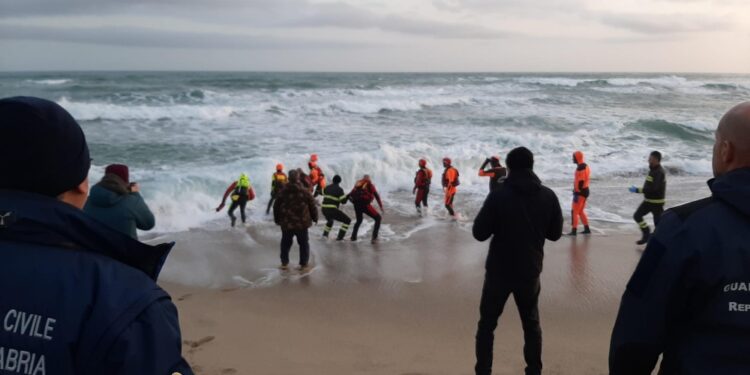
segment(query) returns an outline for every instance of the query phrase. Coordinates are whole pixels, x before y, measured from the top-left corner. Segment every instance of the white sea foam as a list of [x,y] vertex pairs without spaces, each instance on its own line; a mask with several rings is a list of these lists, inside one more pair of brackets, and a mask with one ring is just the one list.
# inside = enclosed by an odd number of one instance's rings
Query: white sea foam
[[43,79],[39,80],[28,80],[28,82],[40,85],[46,85],[50,86],[63,85],[71,82],[73,80],[69,79]]

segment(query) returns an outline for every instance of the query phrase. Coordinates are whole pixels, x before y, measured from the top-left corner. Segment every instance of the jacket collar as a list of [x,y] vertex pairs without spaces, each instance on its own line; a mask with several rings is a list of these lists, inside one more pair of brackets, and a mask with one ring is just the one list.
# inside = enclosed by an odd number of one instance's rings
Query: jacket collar
[[142,271],[155,281],[167,257],[175,242],[153,246],[139,242],[96,221],[77,208],[50,197],[26,192],[0,190],[0,217],[5,217],[0,224],[0,240],[4,240],[67,248],[71,250],[104,255]]
[[741,168],[726,173],[718,177],[708,181],[708,185],[712,192],[714,197],[737,209],[745,215],[750,217],[750,168]]

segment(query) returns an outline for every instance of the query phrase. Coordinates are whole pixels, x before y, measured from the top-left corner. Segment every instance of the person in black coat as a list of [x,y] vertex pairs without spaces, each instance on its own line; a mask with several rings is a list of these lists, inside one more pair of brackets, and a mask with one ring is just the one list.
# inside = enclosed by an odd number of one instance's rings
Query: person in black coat
[[513,295],[521,317],[525,338],[524,353],[527,375],[540,374],[542,369],[541,352],[542,334],[539,319],[538,302],[545,238],[556,242],[562,235],[563,218],[559,202],[553,191],[543,185],[533,171],[533,154],[522,146],[511,151],[506,158],[506,164],[510,172],[502,187],[489,194],[474,222],[473,235],[480,242],[492,238],[485,266],[486,272],[480,307],[480,317],[476,337],[476,363],[475,370],[477,375],[491,375],[494,331],[508,297]]

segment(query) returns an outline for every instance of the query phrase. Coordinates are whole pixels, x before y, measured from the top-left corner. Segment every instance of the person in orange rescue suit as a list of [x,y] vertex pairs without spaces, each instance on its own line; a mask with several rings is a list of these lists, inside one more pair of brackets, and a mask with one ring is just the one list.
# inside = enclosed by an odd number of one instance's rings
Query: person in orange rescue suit
[[234,210],[239,207],[240,209],[240,213],[243,224],[246,222],[245,210],[247,202],[252,200],[255,198],[255,194],[248,177],[245,173],[242,173],[237,181],[233,182],[227,189],[224,194],[221,204],[216,208],[216,212],[219,212],[225,205],[227,197],[231,195],[232,202],[228,211],[228,215],[231,220],[231,226],[235,226],[236,218],[234,215]]
[[266,214],[269,214],[278,193],[284,186],[288,181],[287,175],[283,172],[284,168],[283,164],[276,164],[276,172],[272,175],[271,190],[271,198],[267,206]]
[[431,181],[433,173],[427,166],[427,163],[425,159],[419,159],[419,169],[416,173],[414,181],[415,184],[412,193],[416,195],[415,203],[417,212],[422,215],[421,206],[428,207],[428,198]]
[[584,161],[584,155],[580,150],[573,153],[573,161],[577,166],[574,177],[573,201],[572,206],[572,230],[567,234],[573,236],[577,236],[577,229],[579,217],[584,226],[584,231],[580,234],[590,234],[591,232],[589,227],[588,218],[585,212],[586,203],[589,196],[590,174],[590,168]]
[[[489,186],[489,190],[491,193],[502,186],[502,180],[507,174],[506,168],[502,167],[499,156],[493,156],[486,159],[480,168],[478,174],[481,177],[490,177]],[[491,168],[487,169],[486,168],[489,163],[490,167]]]
[[443,165],[445,168],[442,178],[442,184],[445,195],[445,206],[449,213],[453,219],[457,219],[453,206],[455,195],[457,191],[457,186],[459,186],[459,173],[457,169],[452,166],[452,162],[450,158],[446,157],[443,160]]
[[309,177],[312,183],[313,195],[314,196],[322,195],[326,185],[325,175],[323,173],[321,169],[317,164],[318,160],[317,154],[311,154],[310,160],[308,164],[310,171]]

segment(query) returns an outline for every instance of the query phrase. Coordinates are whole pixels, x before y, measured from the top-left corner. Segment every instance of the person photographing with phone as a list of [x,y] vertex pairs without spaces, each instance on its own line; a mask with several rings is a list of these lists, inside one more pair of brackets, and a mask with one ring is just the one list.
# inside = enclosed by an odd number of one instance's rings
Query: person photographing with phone
[[152,229],[155,225],[155,217],[140,194],[140,185],[136,182],[131,182],[129,178],[129,169],[127,165],[119,164],[111,164],[106,167],[104,175],[100,181],[91,188],[89,197],[84,207],[84,212],[90,216],[111,228],[127,235],[134,239],[138,239],[137,229],[146,231]]

